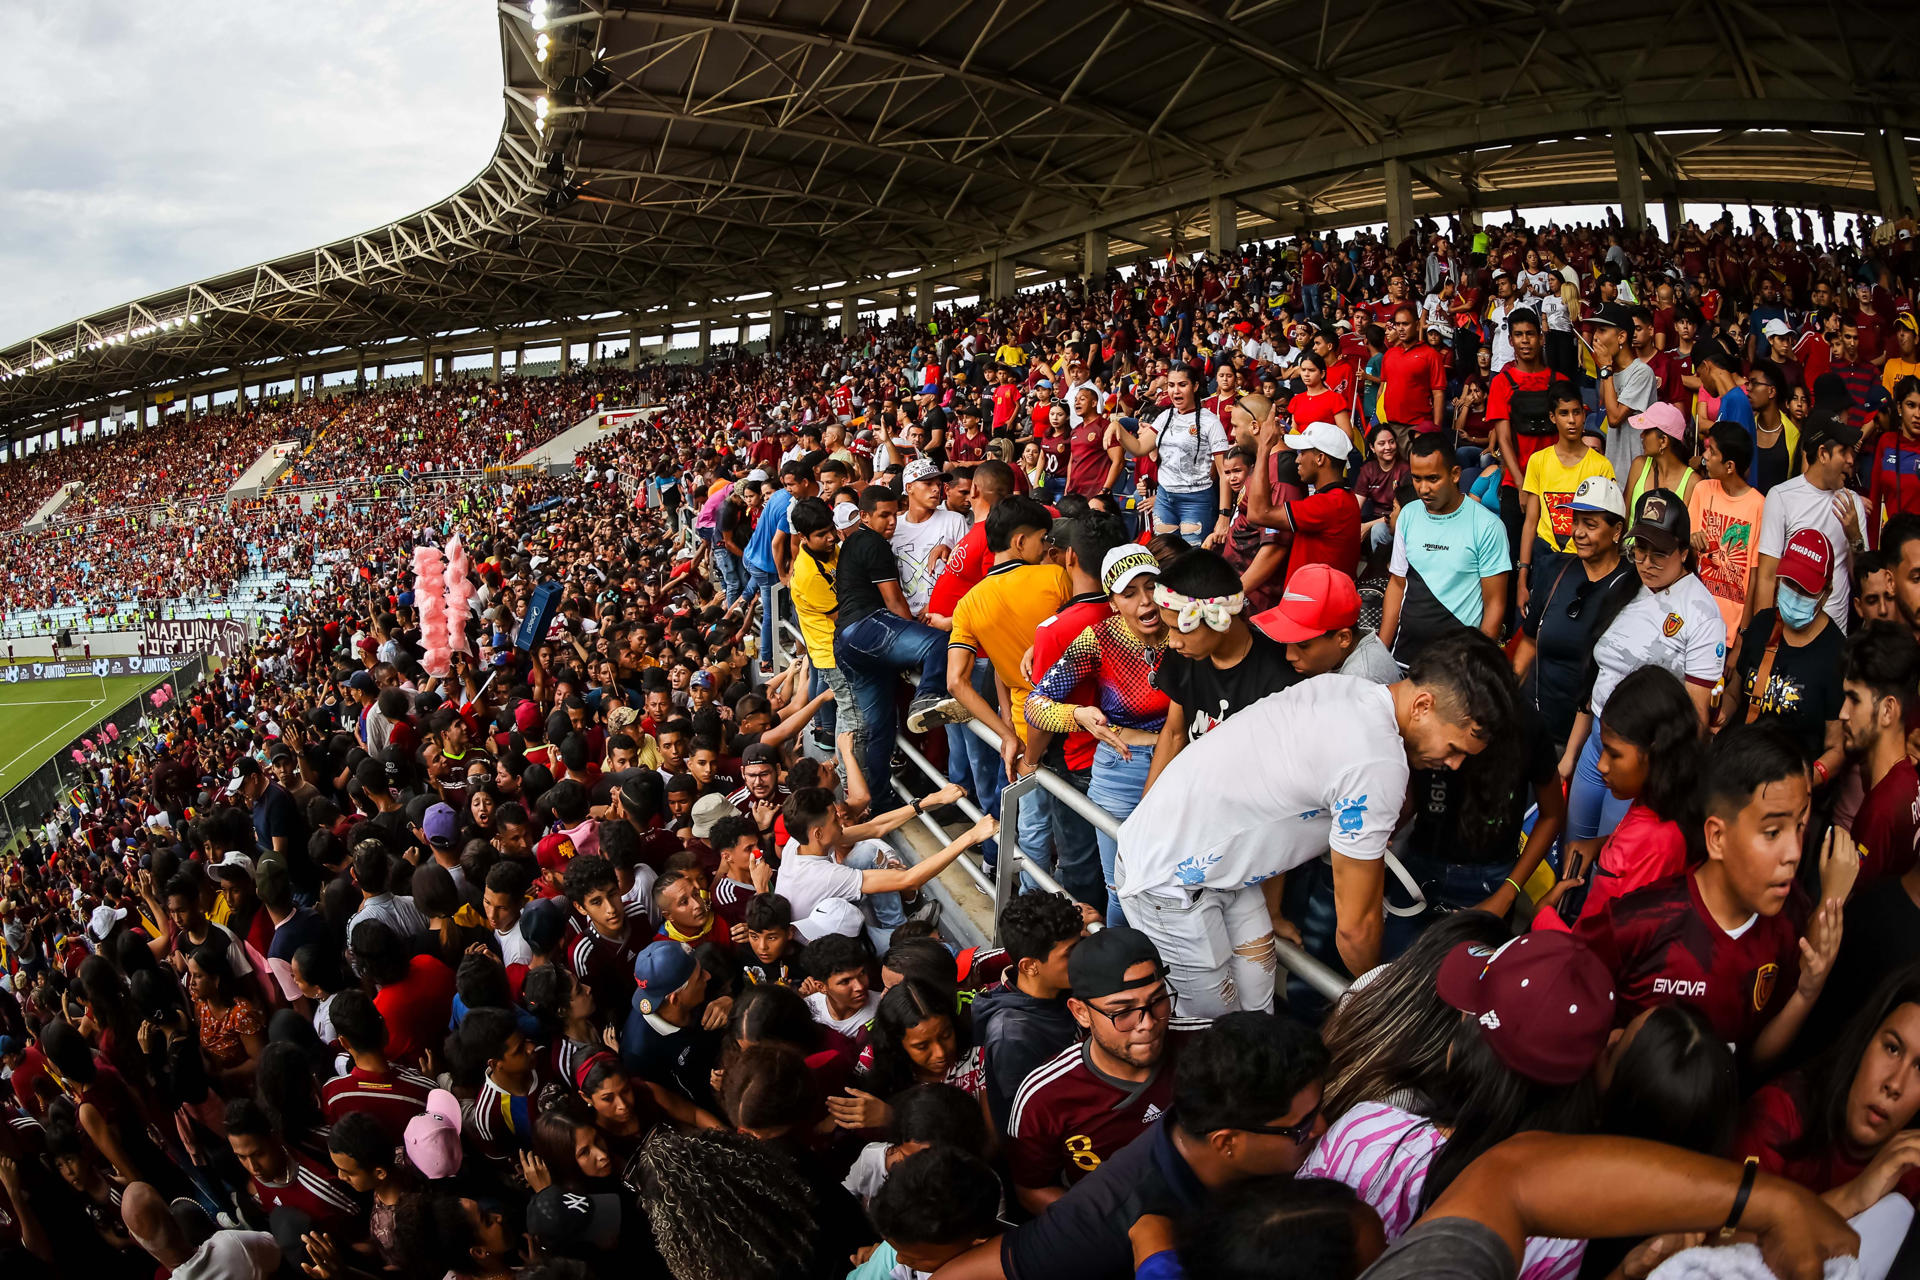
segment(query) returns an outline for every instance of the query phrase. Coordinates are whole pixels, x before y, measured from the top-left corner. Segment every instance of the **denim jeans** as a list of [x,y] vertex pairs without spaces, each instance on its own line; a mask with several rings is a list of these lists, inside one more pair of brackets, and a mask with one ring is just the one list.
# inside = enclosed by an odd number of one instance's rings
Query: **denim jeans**
[[[982,812],[997,819],[1000,814],[1000,795],[1005,783],[1004,764],[995,749],[963,724],[948,724],[946,728],[948,744],[947,778],[967,789]],[[985,659],[976,659],[972,686],[991,704],[995,695],[992,665]],[[997,840],[990,839],[982,844],[982,858],[989,869],[997,864]]]
[[757,593],[761,610],[760,625],[760,661],[771,662],[774,649],[774,634],[779,614],[780,581],[777,573],[747,565],[746,570],[750,589]]
[[1616,798],[1599,775],[1597,765],[1600,750],[1601,724],[1596,721],[1586,739],[1569,786],[1567,840],[1581,841],[1610,835],[1631,806],[1631,801]]
[[728,608],[747,595],[746,571],[741,558],[729,550],[721,543],[715,542],[713,552],[714,563],[724,593],[724,603]]
[[[1471,910],[1500,887],[1512,869],[1510,863],[1454,863],[1408,850],[1397,855],[1403,867],[1421,888],[1429,909],[1415,916],[1385,915],[1381,959],[1384,963],[1397,957],[1426,929],[1452,910]],[[1389,872],[1386,891],[1387,899],[1396,906],[1404,907],[1405,890]]]
[[[906,921],[899,892],[864,894],[860,900],[868,920],[867,932],[877,955],[884,955],[889,945],[892,932]],[[844,861],[844,865],[861,871],[880,868],[882,864],[881,853],[874,843],[862,842],[849,852]]]
[[1176,532],[1191,545],[1198,545],[1216,523],[1218,489],[1212,486],[1196,491],[1176,491],[1163,486],[1156,491],[1153,518],[1154,532]]
[[1127,923],[1149,936],[1167,968],[1169,983],[1179,995],[1178,1013],[1183,1017],[1216,1018],[1235,1011],[1270,1011],[1273,1004],[1277,958],[1273,949],[1272,924],[1260,885],[1229,889],[1173,887],[1131,895],[1125,899]]
[[846,626],[836,635],[836,659],[853,688],[866,735],[863,762],[876,813],[894,806],[890,764],[898,731],[898,718],[893,700],[900,670],[918,670],[916,696],[945,694],[947,634],[884,609]]
[[[1023,854],[1056,878],[1071,897],[1100,909],[1105,898],[1105,881],[1095,829],[1085,819],[1052,797],[1043,787],[1037,787],[1022,799],[1016,821],[1016,838]],[[1068,770],[1055,747],[1042,765],[1086,794],[1090,783],[1090,770]],[[1022,889],[1033,889],[1037,884],[1023,875]]]
[[[1131,747],[1132,759],[1127,760],[1105,742],[1096,747],[1087,790],[1088,798],[1122,823],[1139,804],[1152,762],[1154,749],[1152,745]],[[1125,924],[1115,887],[1117,840],[1096,828],[1096,837],[1101,867],[1108,893],[1106,920],[1109,926]]]

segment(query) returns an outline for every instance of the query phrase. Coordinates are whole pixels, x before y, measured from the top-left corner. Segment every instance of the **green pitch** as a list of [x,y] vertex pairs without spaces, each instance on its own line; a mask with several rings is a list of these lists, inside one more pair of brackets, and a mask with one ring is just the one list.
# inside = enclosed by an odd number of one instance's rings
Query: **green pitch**
[[165,680],[166,676],[140,676],[111,677],[103,682],[100,678],[84,677],[0,685],[0,796],[5,794],[56,753],[63,751],[100,719]]

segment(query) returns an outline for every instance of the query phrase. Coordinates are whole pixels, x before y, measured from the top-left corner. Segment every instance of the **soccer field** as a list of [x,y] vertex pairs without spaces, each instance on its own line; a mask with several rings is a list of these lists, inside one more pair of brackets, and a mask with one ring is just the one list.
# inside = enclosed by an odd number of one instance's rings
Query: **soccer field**
[[8,791],[101,718],[169,677],[141,675],[109,678],[102,682],[99,678],[85,677],[0,685],[0,796]]

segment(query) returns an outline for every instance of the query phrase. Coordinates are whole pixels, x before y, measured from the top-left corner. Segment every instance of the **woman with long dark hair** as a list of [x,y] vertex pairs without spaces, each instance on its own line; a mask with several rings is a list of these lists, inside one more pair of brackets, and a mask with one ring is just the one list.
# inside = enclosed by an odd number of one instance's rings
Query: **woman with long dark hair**
[[915,1084],[947,1083],[978,1097],[983,1094],[985,1077],[978,1048],[971,1043],[971,1029],[955,1012],[953,1001],[932,985],[909,977],[882,996],[872,1027],[871,1040],[854,1081],[855,1087],[884,1101]]
[[1736,1157],[1756,1157],[1761,1168],[1808,1187],[1846,1218],[1856,1215],[1896,1190],[1911,1196],[1920,1190],[1920,1130],[1910,1127],[1920,1106],[1920,966],[1910,966],[1887,976],[1873,997],[1846,1026],[1839,1038],[1806,1068],[1781,1077],[1757,1092],[1748,1102],[1733,1146]]
[[[1562,935],[1532,935],[1495,947],[1467,936],[1441,952],[1437,926],[1353,997],[1367,1002],[1365,1016],[1342,1028],[1330,1023],[1326,1039],[1331,1055],[1356,1044],[1356,1021],[1383,1024],[1365,1046],[1365,1076],[1350,1069],[1327,1082],[1322,1104],[1348,1103],[1299,1171],[1301,1178],[1328,1177],[1346,1183],[1380,1214],[1389,1241],[1404,1233],[1474,1159],[1507,1138],[1532,1130],[1577,1134],[1591,1129],[1596,1111],[1593,1069],[1606,1045],[1612,1008],[1611,978],[1585,945]],[[1529,1238],[1519,1269],[1521,1280],[1558,1280],[1577,1271],[1583,1241]],[[1516,997],[1501,1001],[1503,1018],[1487,1019],[1470,998],[1485,990],[1525,991],[1521,975],[1541,993],[1534,1001],[1578,989],[1570,1009],[1586,1014],[1561,1022],[1553,1011]],[[1499,923],[1479,912],[1443,925],[1466,935]],[[1388,1001],[1404,1001],[1408,1008],[1396,1011]],[[1550,1040],[1551,1052],[1534,1051]]]
[[187,964],[187,984],[206,1061],[216,1085],[224,1089],[243,1088],[250,1081],[266,1041],[266,1023],[257,1005],[244,993],[231,968],[229,942],[223,934],[193,950]]

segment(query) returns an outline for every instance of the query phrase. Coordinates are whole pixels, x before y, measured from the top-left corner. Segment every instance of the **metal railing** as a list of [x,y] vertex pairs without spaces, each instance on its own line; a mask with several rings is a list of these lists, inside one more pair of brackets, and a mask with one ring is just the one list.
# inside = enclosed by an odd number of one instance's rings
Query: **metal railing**
[[[1118,839],[1122,823],[1051,769],[1039,768],[1002,788],[999,797],[1000,812],[996,874],[991,875],[971,853],[963,853],[955,862],[994,902],[993,938],[997,942],[1000,918],[1024,878],[1048,892],[1068,894],[1042,861],[1019,846],[1019,808],[1035,790],[1043,790],[1106,836]],[[1298,945],[1275,936],[1278,964],[1329,1001],[1341,997],[1350,984],[1348,979]],[[904,736],[895,743],[902,754],[937,790],[951,782]],[[779,670],[780,634],[790,632],[797,652],[804,649],[804,642],[795,625],[782,617],[774,630],[774,669]],[[998,761],[1001,737],[976,720],[962,726],[992,748]],[[925,812],[918,819],[939,843],[945,845],[952,836]],[[957,806],[974,822],[984,815],[981,810],[964,796]],[[892,778],[896,790],[906,790],[907,776],[897,772]]]

